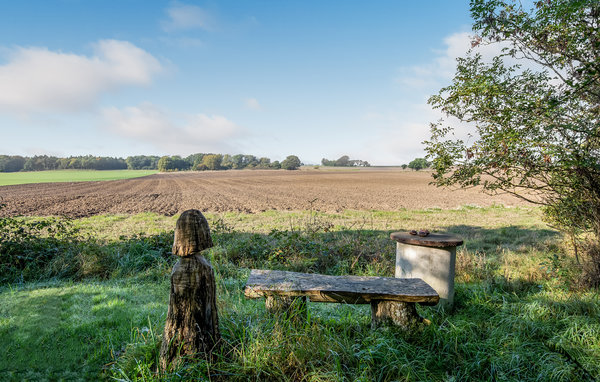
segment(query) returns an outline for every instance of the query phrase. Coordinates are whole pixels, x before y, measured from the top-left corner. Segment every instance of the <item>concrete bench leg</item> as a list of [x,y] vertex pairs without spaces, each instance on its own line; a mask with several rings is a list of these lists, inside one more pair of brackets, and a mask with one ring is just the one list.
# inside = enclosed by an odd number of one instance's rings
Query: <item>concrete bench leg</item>
[[276,315],[282,315],[291,320],[292,321],[305,321],[307,316],[307,301],[306,296],[300,296],[296,297],[271,295],[266,297],[266,308],[269,313]]
[[372,324],[372,329],[380,326],[391,325],[397,326],[405,330],[410,330],[418,327],[425,321],[417,314],[415,303],[410,303],[391,301],[380,300],[371,302]]

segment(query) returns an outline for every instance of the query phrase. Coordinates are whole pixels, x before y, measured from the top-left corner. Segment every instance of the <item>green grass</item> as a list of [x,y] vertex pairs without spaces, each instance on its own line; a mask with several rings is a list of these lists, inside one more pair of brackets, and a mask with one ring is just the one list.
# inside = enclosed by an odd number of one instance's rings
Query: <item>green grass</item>
[[18,172],[10,173],[0,173],[0,186],[37,183],[64,182],[99,181],[125,179],[145,176],[157,173],[155,170],[105,170],[101,171],[93,170],[54,170],[52,171]]
[[98,380],[102,370],[118,353],[122,346],[131,341],[135,327],[144,332],[154,324],[158,325],[165,303],[168,299],[168,282],[154,283],[148,282],[107,281],[78,283],[60,282],[33,285],[0,294],[0,336],[4,345],[0,348],[0,380],[29,380],[33,381],[52,380]]
[[[38,279],[16,279],[0,288],[0,340],[5,346],[0,351],[0,380],[55,380],[66,379],[169,380],[412,381],[515,380],[593,381],[600,373],[600,300],[597,291],[577,290],[577,268],[560,235],[543,223],[538,209],[492,207],[484,208],[464,207],[456,210],[352,211],[336,214],[305,212],[266,212],[262,214],[207,214],[216,246],[205,253],[215,269],[218,291],[217,299],[223,343],[211,364],[200,358],[187,363],[170,375],[156,374],[158,351],[167,308],[170,269],[175,259],[168,256],[175,219],[154,214],[97,216],[71,222],[73,240],[56,252],[51,246],[45,253],[48,262],[28,271]],[[309,320],[304,324],[294,324],[268,316],[262,300],[246,300],[242,290],[250,268],[265,268],[336,274],[393,275],[395,243],[389,239],[390,231],[423,228],[455,233],[466,241],[457,253],[455,308],[449,311],[433,307],[419,307],[420,314],[433,322],[421,331],[408,334],[392,328],[370,329],[370,306],[309,303]],[[56,243],[49,240],[26,248]],[[33,223],[36,219],[26,218],[21,224]],[[71,271],[59,273],[69,264]]]

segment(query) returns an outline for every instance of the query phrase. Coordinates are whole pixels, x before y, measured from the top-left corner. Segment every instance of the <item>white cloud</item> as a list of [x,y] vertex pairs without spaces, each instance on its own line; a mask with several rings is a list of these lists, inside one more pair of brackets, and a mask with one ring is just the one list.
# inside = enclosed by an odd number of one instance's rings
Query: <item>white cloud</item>
[[8,62],[0,67],[0,110],[21,113],[44,111],[77,111],[91,106],[103,92],[113,91],[125,86],[133,85],[137,86],[150,84],[154,75],[163,69],[159,61],[147,52],[126,41],[102,40],[93,45],[94,55],[90,57],[71,53],[54,52],[44,48],[18,48],[10,51]]
[[150,143],[161,151],[179,154],[187,154],[199,152],[214,152],[223,153],[235,151],[239,146],[239,140],[246,135],[245,131],[234,123],[223,116],[199,114],[184,116],[179,120],[151,104],[147,103],[134,107],[128,107],[121,109],[114,107],[103,109],[103,120],[105,128],[118,135],[139,141]]
[[249,98],[244,100],[244,104],[245,108],[252,110],[259,111],[263,110],[262,109],[262,107],[259,102],[256,98]]
[[174,3],[171,7],[167,9],[168,20],[166,20],[161,23],[163,30],[170,32],[177,30],[202,29],[212,30],[212,19],[208,12],[198,6],[178,3]]
[[[403,86],[403,92],[410,95],[413,102],[403,102],[393,109],[385,111],[377,110],[371,110],[363,115],[363,120],[367,122],[372,132],[372,139],[365,143],[364,151],[359,154],[366,158],[374,153],[378,153],[374,163],[389,164],[396,164],[407,163],[416,157],[420,157],[425,155],[424,147],[421,142],[430,138],[430,123],[435,122],[443,116],[439,110],[434,110],[426,102],[430,95],[436,93],[443,87],[448,85],[455,74],[457,57],[465,56],[467,52],[471,47],[472,36],[467,33],[455,33],[444,38],[445,49],[437,51],[433,59],[428,63],[416,66],[400,68],[400,76],[395,81]],[[455,138],[469,140],[468,132],[474,133],[471,125],[450,118],[445,118],[446,123],[454,128]],[[495,56],[501,53],[506,44],[480,44],[476,49],[482,56],[483,60],[489,62]],[[514,59],[507,64],[518,63]]]
[[[407,67],[403,67],[399,68],[400,76],[395,80],[400,84],[411,88],[436,91],[443,86],[449,83],[456,71],[456,58],[465,56],[467,52],[471,47],[471,43],[474,35],[464,32],[459,33],[455,33],[444,38],[445,50],[436,51],[437,55],[431,62],[422,65]],[[501,54],[503,48],[508,45],[505,43],[496,43],[492,44],[480,44],[475,49],[476,52],[481,54],[484,61],[490,62],[493,57]],[[517,61],[511,60],[511,65]]]

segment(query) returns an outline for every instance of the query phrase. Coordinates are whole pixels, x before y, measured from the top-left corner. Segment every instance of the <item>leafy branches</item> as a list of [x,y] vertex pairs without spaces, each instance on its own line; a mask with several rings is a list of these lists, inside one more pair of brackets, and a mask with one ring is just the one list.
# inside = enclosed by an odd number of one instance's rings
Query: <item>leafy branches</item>
[[[480,185],[489,193],[508,192],[532,202],[544,205],[547,218],[569,232],[591,232],[600,240],[600,4],[595,0],[536,2],[534,9],[526,10],[516,2],[501,0],[472,0],[471,7],[475,30],[479,35],[474,38],[471,51],[457,61],[457,69],[452,84],[430,98],[429,103],[444,113],[445,118],[431,125],[431,139],[425,142],[428,155],[433,161],[435,183],[441,186],[458,185],[464,187]],[[456,138],[450,122],[453,118],[471,127],[471,134],[468,140]],[[489,62],[484,61],[478,49],[488,44],[501,44],[501,52]]]

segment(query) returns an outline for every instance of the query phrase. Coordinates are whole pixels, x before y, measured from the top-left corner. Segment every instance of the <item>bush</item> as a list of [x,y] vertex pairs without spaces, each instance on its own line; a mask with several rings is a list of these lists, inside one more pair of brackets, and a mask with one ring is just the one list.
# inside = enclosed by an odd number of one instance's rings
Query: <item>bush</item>
[[287,170],[295,170],[299,168],[302,164],[298,157],[294,155],[289,155],[285,160],[281,162],[281,168]]
[[409,163],[407,167],[412,169],[416,171],[427,168],[431,165],[430,164],[425,158],[417,158],[415,159]]

